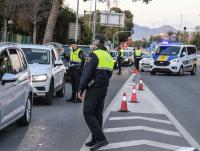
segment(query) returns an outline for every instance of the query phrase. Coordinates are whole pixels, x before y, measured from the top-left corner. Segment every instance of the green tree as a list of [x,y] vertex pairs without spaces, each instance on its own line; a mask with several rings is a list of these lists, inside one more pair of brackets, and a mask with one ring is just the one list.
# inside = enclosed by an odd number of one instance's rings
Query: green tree
[[198,26],[194,29],[197,30],[192,34],[191,43],[192,44],[197,46],[198,50],[200,50],[200,26]]

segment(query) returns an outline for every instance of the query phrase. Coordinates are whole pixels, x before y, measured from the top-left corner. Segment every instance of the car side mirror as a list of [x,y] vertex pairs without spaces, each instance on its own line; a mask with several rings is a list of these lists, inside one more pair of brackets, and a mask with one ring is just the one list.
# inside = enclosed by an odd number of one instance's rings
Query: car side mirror
[[54,63],[54,67],[63,65],[63,64],[62,60],[56,60]]
[[8,73],[5,73],[2,78],[2,84],[5,85],[3,84],[13,82],[17,81],[18,77],[17,75]]
[[182,53],[180,57],[185,57],[187,55],[186,52],[183,52],[183,55]]

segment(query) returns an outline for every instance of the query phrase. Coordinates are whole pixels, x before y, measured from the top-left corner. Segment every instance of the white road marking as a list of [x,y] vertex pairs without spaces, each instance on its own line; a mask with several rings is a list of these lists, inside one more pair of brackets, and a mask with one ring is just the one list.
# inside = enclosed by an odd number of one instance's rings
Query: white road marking
[[101,148],[100,150],[116,149],[126,147],[130,147],[142,145],[146,145],[150,146],[157,147],[169,150],[174,150],[172,151],[182,148],[182,146],[178,146],[164,143],[157,142],[153,141],[145,140],[137,140],[135,141],[130,141],[122,142],[112,143],[106,146]]
[[148,131],[152,132],[159,133],[167,135],[177,136],[178,137],[182,137],[179,132],[172,131],[160,129],[150,127],[142,126],[135,126],[131,127],[122,127],[112,128],[108,128],[104,129],[104,131],[105,133],[116,132],[132,131],[141,130]]
[[143,120],[155,122],[167,124],[172,124],[170,121],[157,119],[153,118],[138,116],[127,116],[125,117],[111,117],[108,119],[112,121],[119,120]]

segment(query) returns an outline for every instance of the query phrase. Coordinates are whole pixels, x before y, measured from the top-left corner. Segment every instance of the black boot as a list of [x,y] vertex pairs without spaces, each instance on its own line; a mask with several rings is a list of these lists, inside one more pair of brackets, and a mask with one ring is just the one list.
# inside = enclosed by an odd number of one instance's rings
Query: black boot
[[94,140],[92,140],[84,144],[87,145],[85,146],[91,147],[95,145],[96,141]]
[[103,140],[101,141],[96,141],[95,145],[91,148],[90,147],[90,151],[96,151],[104,146],[105,146],[109,144],[107,140]]

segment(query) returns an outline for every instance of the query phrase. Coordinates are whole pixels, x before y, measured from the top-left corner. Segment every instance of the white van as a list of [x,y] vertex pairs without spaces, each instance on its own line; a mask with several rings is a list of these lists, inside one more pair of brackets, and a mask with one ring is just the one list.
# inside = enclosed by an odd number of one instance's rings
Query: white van
[[189,72],[192,74],[190,75],[195,75],[197,70],[197,50],[196,46],[192,45],[174,45],[167,44],[169,45],[159,45],[154,55],[153,54],[154,63],[153,61],[151,65],[152,67],[151,74],[154,75],[158,72],[167,72],[179,74],[181,77],[184,73],[185,72]]

